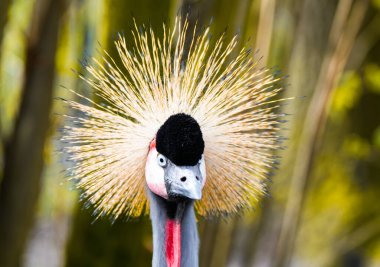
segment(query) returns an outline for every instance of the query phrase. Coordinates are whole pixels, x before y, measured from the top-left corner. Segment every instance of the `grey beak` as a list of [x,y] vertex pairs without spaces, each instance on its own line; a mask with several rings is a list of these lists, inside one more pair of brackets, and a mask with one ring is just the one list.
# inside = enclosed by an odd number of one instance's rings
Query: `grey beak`
[[202,196],[202,176],[199,168],[199,164],[192,166],[178,166],[169,161],[165,169],[165,183],[169,198],[174,198],[172,199],[181,198],[186,198],[194,200],[199,200]]

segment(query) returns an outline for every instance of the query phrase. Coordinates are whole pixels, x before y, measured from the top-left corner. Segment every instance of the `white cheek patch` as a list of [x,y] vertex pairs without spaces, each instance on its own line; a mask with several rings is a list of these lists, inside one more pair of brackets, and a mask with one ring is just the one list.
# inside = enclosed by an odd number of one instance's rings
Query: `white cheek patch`
[[149,152],[146,163],[145,170],[146,181],[149,189],[154,193],[166,199],[168,198],[168,195],[166,189],[164,178],[164,169],[158,165],[157,160],[158,153],[156,149],[157,148],[152,148]]
[[202,157],[200,161],[200,166],[199,166],[201,174],[203,179],[202,180],[202,188],[204,187],[206,180],[206,168],[204,156],[203,154]]

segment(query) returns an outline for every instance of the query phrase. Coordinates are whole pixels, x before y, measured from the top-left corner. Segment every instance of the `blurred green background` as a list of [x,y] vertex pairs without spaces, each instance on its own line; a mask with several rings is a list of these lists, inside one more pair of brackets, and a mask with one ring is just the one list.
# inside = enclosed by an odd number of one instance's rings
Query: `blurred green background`
[[91,56],[99,56],[104,48],[114,53],[113,42],[118,32],[125,32],[127,37],[135,17],[138,24],[146,24],[160,32],[163,22],[172,23],[176,15],[189,14],[190,22],[211,26],[213,35],[217,35],[226,30],[228,39],[238,33],[241,46],[245,45],[255,49],[262,65],[273,67],[273,71],[288,75],[284,97],[294,96],[298,97],[282,108],[289,115],[284,134],[290,139],[286,141],[287,149],[279,152],[281,163],[269,182],[270,197],[263,199],[259,208],[249,214],[225,220],[198,220],[201,241],[200,260],[202,267],[275,266],[380,266],[380,0],[350,0],[157,0],[0,0],[0,168],[0,266],[55,267],[150,266],[152,249],[150,222],[147,217],[130,221],[120,220],[112,222],[106,218],[95,221],[90,207],[83,207],[80,203],[74,185],[65,179],[64,170],[69,166],[56,151],[60,151],[59,130],[64,122],[62,117],[54,114],[68,113],[57,97],[71,99],[76,98],[67,87],[91,97],[91,89],[78,80],[77,71],[81,71],[81,60]]

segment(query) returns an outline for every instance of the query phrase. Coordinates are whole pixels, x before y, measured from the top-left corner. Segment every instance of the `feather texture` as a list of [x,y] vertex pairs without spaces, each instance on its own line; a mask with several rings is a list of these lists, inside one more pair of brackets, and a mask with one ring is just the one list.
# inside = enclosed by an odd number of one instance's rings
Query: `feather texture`
[[[70,159],[74,164],[69,174],[78,181],[77,186],[81,188],[85,198],[91,202],[102,214],[123,215],[130,217],[139,216],[144,212],[147,202],[145,187],[144,168],[150,141],[154,138],[161,125],[173,114],[182,113],[191,115],[200,125],[205,143],[205,157],[207,173],[207,181],[203,191],[203,198],[195,204],[198,213],[205,216],[235,213],[242,209],[252,207],[265,192],[265,183],[269,172],[275,161],[272,153],[280,147],[280,119],[283,115],[278,113],[278,102],[285,99],[274,99],[281,89],[277,84],[281,78],[275,78],[269,69],[258,69],[257,62],[245,47],[236,53],[237,37],[226,43],[223,36],[211,43],[208,27],[199,35],[195,34],[196,30],[189,31],[188,21],[177,18],[173,30],[164,25],[164,37],[158,39],[151,28],[139,32],[137,25],[133,31],[134,49],[128,48],[124,37],[119,37],[115,43],[122,65],[117,65],[107,52],[101,59],[93,58],[91,63],[85,67],[89,75],[80,77],[90,85],[103,103],[102,105],[78,94],[82,102],[67,101],[74,112],[75,116],[66,115],[69,122],[65,127],[62,139],[66,145],[64,149]],[[185,42],[191,41],[187,53],[185,53]]]

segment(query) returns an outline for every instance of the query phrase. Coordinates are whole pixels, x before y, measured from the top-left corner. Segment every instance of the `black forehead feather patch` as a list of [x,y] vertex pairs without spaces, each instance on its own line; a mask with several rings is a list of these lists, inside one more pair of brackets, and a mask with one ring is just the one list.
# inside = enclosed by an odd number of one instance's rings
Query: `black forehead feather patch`
[[191,166],[196,165],[201,158],[204,151],[204,142],[201,130],[199,125],[195,119],[189,115],[182,113],[181,113],[170,116],[160,128],[157,133],[156,138],[156,148],[159,153],[165,156],[175,164],[179,166]]

